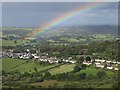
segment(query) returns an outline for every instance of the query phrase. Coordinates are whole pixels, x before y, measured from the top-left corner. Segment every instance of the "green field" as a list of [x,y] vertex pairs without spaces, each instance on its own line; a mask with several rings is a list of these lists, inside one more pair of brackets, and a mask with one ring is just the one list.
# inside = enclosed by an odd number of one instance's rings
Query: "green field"
[[35,71],[34,68],[35,68],[39,71],[41,71],[47,69],[48,69],[55,66],[56,65],[40,65],[34,62],[35,61],[31,61],[25,64],[15,68],[14,70],[17,70],[21,72],[22,73],[24,73],[26,71],[30,72],[34,72]]
[[15,40],[2,40],[2,46],[13,46],[25,44],[26,40],[22,40],[21,42],[21,40],[17,40],[17,43],[14,43]]
[[109,70],[107,70],[99,68],[100,69],[93,67],[89,67],[85,69],[84,69],[79,72],[78,72],[75,74],[86,73],[88,75],[92,75],[94,76],[98,73],[97,72],[102,70],[106,71],[106,74],[109,75],[114,75],[115,73]]
[[15,59],[9,58],[3,58],[2,61],[2,69],[5,71],[11,70],[10,69],[15,67],[24,63],[26,63],[26,60]]
[[69,42],[78,42],[80,41],[74,38],[60,38],[60,40],[63,40]]
[[59,73],[63,73],[72,71],[75,65],[76,64],[67,64],[63,65],[59,66],[61,67],[54,68],[49,70],[52,75],[59,74]]
[[30,72],[34,72],[35,71],[34,68],[35,68],[39,71],[41,71],[47,69],[48,69],[55,66],[56,65],[40,65],[35,62],[31,60],[28,62],[27,61],[27,60],[13,59],[7,58],[9,59],[3,59],[2,62],[3,65],[2,70],[7,71],[9,70],[10,71],[18,70],[19,71],[22,73],[24,73],[26,71]]

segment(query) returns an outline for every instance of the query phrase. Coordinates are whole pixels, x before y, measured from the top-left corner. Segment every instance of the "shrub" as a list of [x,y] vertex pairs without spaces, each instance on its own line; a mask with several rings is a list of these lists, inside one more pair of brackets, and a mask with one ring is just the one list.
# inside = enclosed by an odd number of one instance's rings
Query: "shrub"
[[81,69],[81,67],[77,66],[75,66],[74,69],[74,73],[79,72]]
[[81,73],[80,75],[80,79],[85,79],[86,77],[86,73]]
[[98,71],[98,73],[96,74],[98,78],[101,78],[106,75],[106,72],[104,71]]

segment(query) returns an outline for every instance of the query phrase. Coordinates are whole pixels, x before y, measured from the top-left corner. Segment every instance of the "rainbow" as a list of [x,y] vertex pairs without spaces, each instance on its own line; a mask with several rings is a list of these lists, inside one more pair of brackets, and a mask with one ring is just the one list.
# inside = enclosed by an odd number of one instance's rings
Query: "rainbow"
[[54,27],[67,20],[77,16],[84,13],[96,8],[101,7],[99,6],[104,5],[104,3],[96,2],[90,2],[92,3],[88,3],[83,6],[81,6],[70,11],[66,13],[62,14],[49,22],[44,24],[45,25],[40,26],[37,28],[36,28],[32,31],[26,35],[25,36],[24,38],[33,38],[37,35],[42,34],[40,33],[47,31],[48,29],[49,31],[51,27]]

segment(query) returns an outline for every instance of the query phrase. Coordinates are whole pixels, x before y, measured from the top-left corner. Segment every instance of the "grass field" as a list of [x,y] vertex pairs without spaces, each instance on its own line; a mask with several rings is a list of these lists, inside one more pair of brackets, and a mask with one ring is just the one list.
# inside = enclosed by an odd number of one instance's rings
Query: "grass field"
[[9,58],[3,58],[2,61],[2,70],[6,71],[10,70],[10,69],[15,67],[24,63],[26,63],[26,60],[15,59]]
[[76,64],[67,64],[63,65],[59,66],[61,67],[54,68],[49,70],[52,75],[59,74],[59,73],[63,73],[72,71],[75,65]]
[[27,40],[23,40],[21,41],[22,40],[17,40],[17,43],[14,43],[15,40],[2,40],[2,46],[12,46],[21,45],[25,43],[26,41]]
[[[93,67],[89,67],[85,69],[84,69],[79,72],[78,72],[75,74],[86,73],[87,75],[91,75],[95,76],[96,75],[98,71],[102,70],[104,69],[98,69]],[[114,75],[115,73],[109,70],[105,70],[105,69],[103,70],[107,72],[105,73],[108,75]]]
[[60,38],[60,40],[63,40],[69,42],[78,42],[80,41],[74,38]]
[[21,72],[22,73],[24,73],[26,71],[31,72],[35,72],[34,68],[35,68],[39,71],[41,71],[47,69],[48,69],[55,66],[56,65],[40,65],[34,62],[35,61],[31,61],[27,63],[17,67],[14,69],[12,70],[17,70]]
[[[24,73],[26,71],[30,72],[34,72],[35,71],[34,68],[35,68],[39,71],[40,71],[51,68],[52,67],[56,66],[55,64],[49,65],[40,65],[35,62],[36,61],[28,60],[15,59],[9,58],[3,58],[2,61],[2,70],[7,71],[17,70],[21,72],[22,73]],[[72,71],[75,65],[76,64],[63,64],[65,65],[61,65],[61,66],[50,69],[49,72],[53,75],[61,73],[63,73]],[[81,71],[76,73],[76,74],[85,73],[88,75],[92,75],[95,76],[98,71],[102,70],[104,69],[99,69],[92,67],[88,67],[85,69],[81,70]],[[115,73],[113,71],[109,70],[103,70],[106,71],[107,75],[114,75]]]
[[40,71],[56,66],[54,65],[40,65],[35,62],[31,60],[28,62],[27,61],[27,60],[13,59],[7,58],[6,60],[5,57],[2,61],[2,65],[3,63],[2,67],[3,65],[2,70],[7,71],[9,70],[10,71],[14,70],[12,71],[16,70],[21,71],[19,72],[24,73],[26,71],[30,72],[34,72],[34,68],[35,68],[39,71]]

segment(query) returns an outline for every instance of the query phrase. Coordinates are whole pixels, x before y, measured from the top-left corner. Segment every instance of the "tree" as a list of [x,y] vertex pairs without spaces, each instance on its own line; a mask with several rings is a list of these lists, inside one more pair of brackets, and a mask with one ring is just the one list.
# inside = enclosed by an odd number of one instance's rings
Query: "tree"
[[86,69],[87,66],[85,64],[81,64],[81,69]]
[[106,72],[104,71],[98,71],[98,73],[96,74],[98,78],[101,78],[106,75]]
[[23,75],[26,77],[30,75],[27,71],[26,72],[25,71]]
[[85,58],[81,56],[79,60],[79,63],[83,63],[84,59]]
[[86,77],[86,73],[81,73],[80,75],[80,79],[85,79]]
[[89,61],[91,61],[91,59],[88,55],[86,58],[87,63]]
[[74,70],[74,74],[75,73],[81,70],[81,67],[79,66],[75,66],[73,72]]
[[14,42],[16,45],[17,41],[17,40],[15,40]]
[[39,71],[37,69],[37,68],[34,68],[35,72]]
[[48,71],[47,70],[44,74],[45,77],[50,77],[51,75],[52,74]]
[[7,75],[7,74],[3,69],[2,71],[2,75]]
[[43,82],[45,80],[41,77],[38,77],[36,82]]

